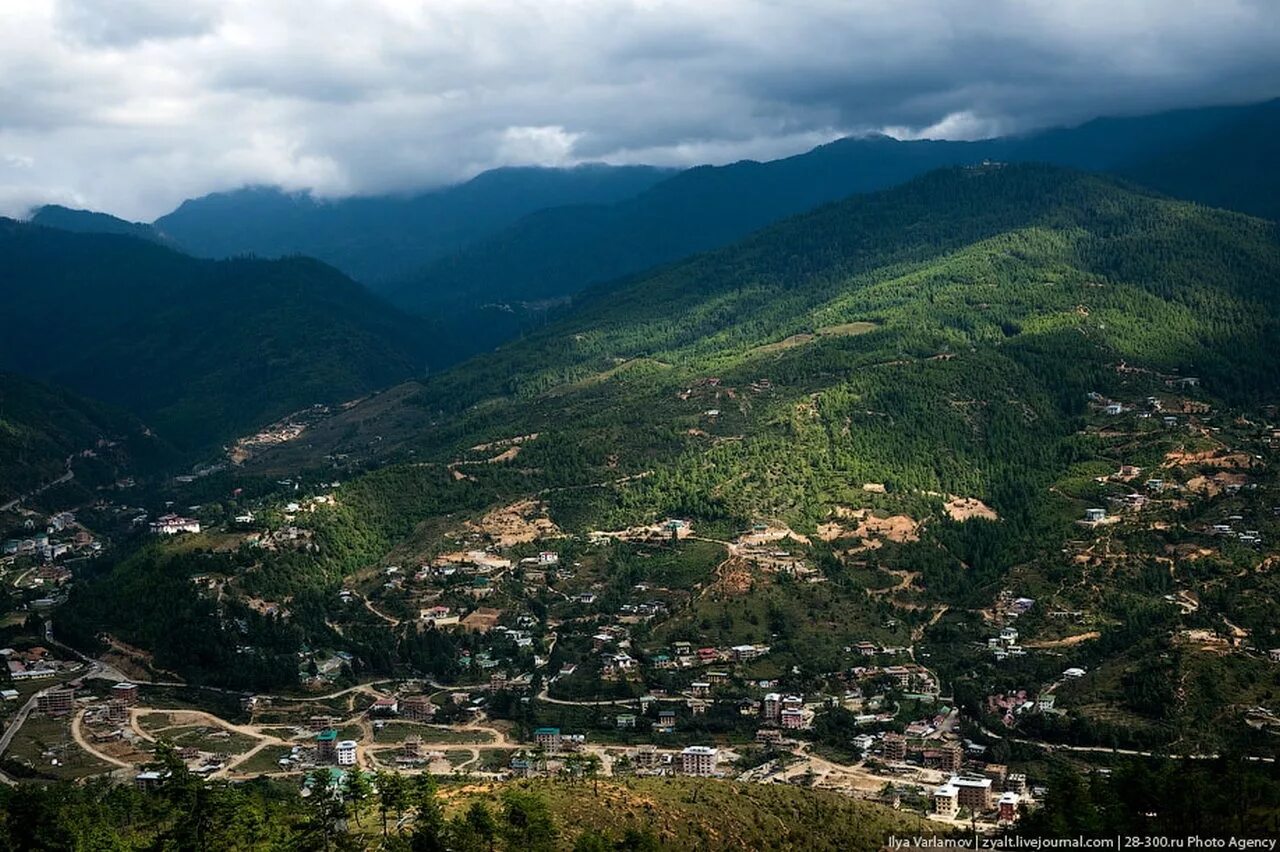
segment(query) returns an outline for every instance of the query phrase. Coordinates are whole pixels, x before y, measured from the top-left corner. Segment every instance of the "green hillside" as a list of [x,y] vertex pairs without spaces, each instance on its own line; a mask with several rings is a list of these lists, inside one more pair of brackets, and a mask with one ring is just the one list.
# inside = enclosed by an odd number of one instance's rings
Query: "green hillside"
[[[675,465],[625,492],[626,502],[657,500],[655,511],[678,511],[679,491],[719,499],[738,514],[754,511],[810,520],[865,481],[893,480],[905,487],[990,494],[1004,467],[1018,471],[1050,449],[1043,441],[1071,427],[1086,392],[1116,380],[1110,367],[1123,358],[1170,371],[1194,369],[1223,394],[1244,399],[1274,390],[1278,372],[1265,353],[1276,331],[1277,232],[1272,224],[1158,198],[1106,179],[1046,167],[1012,166],[939,171],[897,189],[829,206],[770,228],[733,247],[694,258],[643,280],[588,292],[573,315],[523,340],[425,382],[416,403],[425,410],[419,426],[374,423],[422,450],[534,432],[544,436],[524,453],[552,454],[552,445],[584,447],[594,463],[616,454],[617,474]],[[747,464],[756,474],[775,451],[769,489],[719,491],[714,481],[689,481],[710,453],[724,472]],[[717,393],[706,379],[741,391],[734,401],[720,395],[720,416],[706,417]],[[744,390],[766,378],[768,391]]]
[[[1124,175],[1178,197],[1261,215],[1273,215],[1268,189],[1277,171],[1264,152],[1280,109],[1280,101],[1254,105],[1183,110],[1138,117],[1096,119],[1077,127],[969,142],[923,140],[903,141],[881,136],[842,139],[799,155],[764,163],[750,162],[689,169],[635,196],[613,203],[554,208],[537,213],[434,262],[387,291],[392,299],[409,310],[433,313],[502,301],[521,314],[523,303],[572,296],[590,285],[636,273],[732,242],[765,225],[849,195],[889,188],[938,167],[984,161],[1041,162]],[[461,335],[457,344],[465,349],[470,341]]]
[[313,403],[338,403],[412,375],[418,367],[417,327],[333,269],[310,259],[206,261],[194,259],[153,243],[121,236],[74,233],[4,220],[0,222],[0,296],[12,321],[0,341],[0,365],[129,409],[180,449],[198,449]]
[[[1158,459],[1190,440],[1147,419],[1133,436],[1107,437],[1086,394],[1142,401],[1182,374],[1197,377],[1214,405],[1254,406],[1274,399],[1280,384],[1270,350],[1276,335],[1280,248],[1274,224],[1148,195],[1108,179],[1041,166],[995,166],[937,171],[903,187],[820,209],[637,282],[595,290],[573,315],[497,352],[375,397],[309,429],[307,439],[251,459],[248,473],[330,476],[332,454],[344,479],[339,504],[309,517],[318,547],[304,551],[215,553],[146,551],[121,557],[109,578],[77,588],[59,620],[59,632],[89,648],[102,630],[159,651],[158,662],[200,680],[254,685],[296,678],[296,652],[304,646],[346,648],[367,672],[422,671],[456,677],[459,639],[423,636],[342,610],[331,591],[354,574],[392,612],[413,613],[413,591],[383,591],[372,566],[430,560],[492,509],[531,499],[563,533],[579,535],[674,517],[690,518],[714,546],[756,523],[787,524],[810,541],[798,550],[826,582],[797,584],[756,574],[750,595],[693,594],[651,633],[652,652],[674,638],[772,644],[770,670],[832,671],[845,664],[849,643],[872,636],[887,643],[934,637],[944,677],[988,670],[980,626],[967,616],[1014,579],[1073,608],[1092,608],[1105,641],[1081,647],[1091,666],[1114,658],[1117,668],[1065,695],[1107,719],[1126,665],[1115,652],[1165,653],[1175,608],[1159,599],[1171,588],[1080,574],[1059,557],[1085,507],[1101,498],[1092,477],[1134,454]],[[616,545],[590,554],[586,576],[616,603],[639,579],[654,577],[684,594],[718,587],[715,556],[699,541],[664,552]],[[246,635],[218,630],[212,607],[183,577],[210,572],[233,578],[219,606],[243,613]],[[858,517],[904,518],[912,535],[858,548]],[[951,521],[947,495],[982,500],[999,521]],[[287,624],[254,617],[237,596],[293,601]],[[161,581],[172,593],[161,608],[130,606],[134,590]],[[1061,663],[1052,655],[1027,662],[1027,682],[1045,681]],[[956,693],[975,704],[1002,675],[976,677]],[[260,649],[253,665],[223,666],[246,640]],[[1159,553],[1165,542],[1137,529],[1131,551]],[[497,598],[513,613],[530,606],[516,585]],[[1133,631],[1153,628],[1164,646],[1136,648]],[[1190,735],[1160,722],[1150,738]],[[901,594],[887,595],[894,573],[907,578]],[[1248,623],[1266,626],[1271,610],[1260,606]],[[1191,623],[1215,618],[1206,601]],[[1226,728],[1190,728],[1211,739]],[[1097,737],[1085,723],[1072,737]],[[1230,578],[1237,562],[1215,569]]]
[[135,462],[152,463],[164,456],[161,443],[146,435],[144,425],[125,413],[85,399],[65,390],[52,387],[8,373],[0,372],[0,504],[64,476],[70,468],[78,478],[90,480],[112,478]]
[[825,792],[684,779],[605,781],[592,788],[580,782],[547,781],[435,786],[423,776],[403,777],[383,812],[382,797],[372,792],[362,801],[302,799],[293,788],[262,781],[242,785],[206,784],[185,775],[166,781],[158,795],[103,785],[6,788],[0,791],[0,804],[11,817],[0,822],[0,839],[13,849],[92,848],[104,843],[121,850],[164,847],[210,849],[430,849],[453,852],[472,850],[680,850],[685,849],[874,850],[882,848],[891,834],[934,833],[915,819],[881,806]]

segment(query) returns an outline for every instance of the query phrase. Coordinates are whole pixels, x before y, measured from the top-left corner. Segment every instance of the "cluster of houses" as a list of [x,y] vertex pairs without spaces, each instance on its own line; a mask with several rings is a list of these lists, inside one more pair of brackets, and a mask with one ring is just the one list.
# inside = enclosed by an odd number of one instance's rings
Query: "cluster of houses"
[[14,682],[35,681],[54,678],[66,671],[80,668],[80,663],[69,663],[53,658],[47,648],[36,646],[25,650],[18,650],[11,648],[0,649],[0,658],[4,659],[10,680]]
[[1006,727],[1012,727],[1016,722],[1018,717],[1028,713],[1059,714],[1063,713],[1055,707],[1056,699],[1055,694],[1047,690],[1032,698],[1025,688],[1007,693],[998,693],[987,696],[986,707],[988,712],[998,717]]
[[1013,822],[1018,818],[1020,805],[1027,800],[1028,793],[1025,774],[1007,774],[1003,766],[988,765],[983,774],[967,773],[952,775],[949,780],[934,790],[932,797],[932,809],[935,814],[947,819],[956,819],[963,810],[975,816],[994,813],[999,822]]
[[708,646],[696,648],[688,641],[673,642],[669,653],[658,653],[653,658],[654,667],[660,669],[680,669],[728,663],[749,662],[767,654],[770,650],[769,646],[754,644],[743,644],[727,647],[714,647]]
[[75,556],[93,556],[102,550],[102,544],[89,531],[78,525],[72,512],[60,512],[49,517],[43,530],[39,530],[34,520],[27,519],[27,537],[6,539],[0,546],[0,555],[6,558],[28,557],[49,564]]

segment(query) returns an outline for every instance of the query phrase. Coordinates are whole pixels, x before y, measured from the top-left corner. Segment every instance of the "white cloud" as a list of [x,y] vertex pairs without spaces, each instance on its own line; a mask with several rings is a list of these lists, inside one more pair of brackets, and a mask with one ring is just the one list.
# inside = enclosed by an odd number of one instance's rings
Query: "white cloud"
[[440,184],[504,163],[649,162],[673,165],[786,155],[842,134],[889,128],[898,136],[964,138],[1116,113],[1269,97],[1280,92],[1280,5],[1268,0],[1078,0],[1069,4],[1017,0],[485,0],[25,0],[5,5],[0,30],[0,151],[27,158],[22,167],[0,161],[0,212],[20,213],[17,204],[66,199],[133,218],[153,218],[189,196],[254,182],[333,195],[404,190]]
[[509,127],[502,131],[500,140],[496,148],[496,157],[503,162],[516,165],[545,165],[562,166],[573,162],[575,144],[582,134],[567,132],[563,126],[529,126]]

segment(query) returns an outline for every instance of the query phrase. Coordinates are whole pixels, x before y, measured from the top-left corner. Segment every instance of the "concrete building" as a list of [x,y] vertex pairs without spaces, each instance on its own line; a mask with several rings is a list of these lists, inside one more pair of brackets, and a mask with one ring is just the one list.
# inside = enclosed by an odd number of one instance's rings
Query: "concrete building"
[[954,774],[960,770],[963,759],[963,749],[958,743],[951,743],[936,748],[924,749],[923,756],[925,766],[949,773]]
[[882,743],[882,747],[884,759],[890,761],[901,761],[905,760],[907,752],[907,744],[905,736],[897,733],[889,732],[884,735]]
[[137,685],[129,682],[121,682],[114,685],[111,694],[112,698],[124,702],[126,706],[132,706],[136,704],[138,696],[138,689]]
[[997,803],[998,819],[1003,822],[1011,822],[1017,819],[1018,806],[1020,799],[1019,794],[1012,792],[1005,792],[999,798]]
[[413,695],[403,698],[400,704],[400,713],[403,718],[414,721],[428,721],[435,715],[435,706],[427,695]]
[[805,728],[805,715],[803,709],[787,708],[781,711],[780,716],[780,723],[783,728],[794,730]]
[[992,779],[988,777],[977,778],[953,776],[947,785],[956,788],[958,795],[958,802],[960,806],[979,813],[986,812],[992,809]]
[[765,719],[769,721],[778,722],[782,708],[782,696],[776,692],[766,694],[763,699],[762,706],[762,714]]
[[756,731],[754,739],[756,743],[766,745],[776,745],[780,744],[783,738],[782,732],[773,728],[761,728]]
[[637,769],[641,769],[650,770],[655,769],[660,765],[661,759],[661,755],[653,744],[641,744],[631,756],[633,763]]
[[699,776],[710,776],[716,774],[718,758],[718,750],[712,747],[704,746],[690,746],[681,751],[681,769],[684,774]]
[[339,741],[336,745],[336,761],[339,766],[352,766],[356,765],[357,759],[357,742],[352,740]]
[[182,533],[198,533],[202,530],[199,521],[174,514],[167,514],[150,523],[150,531],[154,534],[167,536]]
[[333,762],[336,758],[337,731],[332,729],[328,729],[319,732],[315,737],[316,749],[316,763],[326,763]]
[[548,754],[555,754],[560,750],[562,743],[562,738],[561,729],[556,727],[544,727],[534,730],[534,736],[535,742],[539,745],[543,747]]
[[676,714],[674,710],[667,709],[659,710],[658,721],[655,731],[661,733],[669,733],[675,730],[676,722]]
[[933,796],[933,811],[937,814],[949,818],[953,818],[957,815],[959,807],[957,788],[949,784],[945,784],[935,789]]
[[74,702],[75,690],[70,688],[52,690],[38,695],[36,707],[38,711],[47,715],[62,715],[74,711]]

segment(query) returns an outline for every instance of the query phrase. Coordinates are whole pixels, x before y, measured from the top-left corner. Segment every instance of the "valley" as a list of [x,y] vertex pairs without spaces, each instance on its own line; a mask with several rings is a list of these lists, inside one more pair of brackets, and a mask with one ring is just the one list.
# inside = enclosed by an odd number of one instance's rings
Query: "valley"
[[[1273,544],[1280,532],[1276,340],[1280,246],[1273,223],[1166,198],[1112,179],[1048,166],[982,163],[935,171],[902,186],[819,208],[724,248],[584,293],[571,312],[490,353],[428,376],[343,386],[318,405],[304,392],[241,424],[189,472],[118,477],[29,497],[3,514],[11,662],[58,683],[14,697],[44,699],[0,754],[7,775],[52,780],[104,773],[147,787],[168,772],[220,780],[276,779],[305,790],[368,773],[439,777],[444,795],[471,798],[525,780],[554,802],[557,782],[635,791],[682,774],[714,779],[748,797],[779,787],[821,790],[914,814],[917,826],[1005,831],[1064,815],[1057,795],[1085,774],[1102,785],[1151,765],[1211,787],[1209,765],[1266,784],[1276,760],[1280,669]],[[79,532],[105,545],[82,555]],[[659,836],[674,843],[684,830],[666,823]]]

